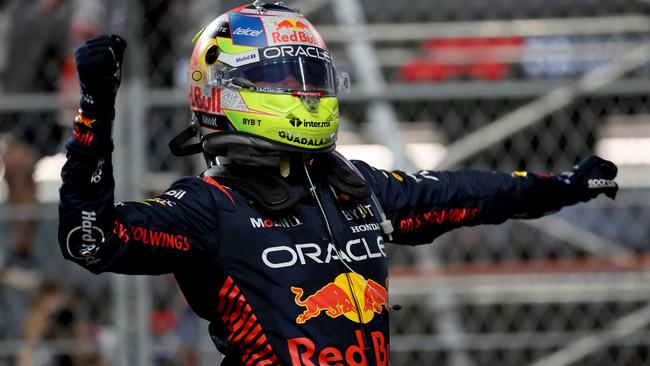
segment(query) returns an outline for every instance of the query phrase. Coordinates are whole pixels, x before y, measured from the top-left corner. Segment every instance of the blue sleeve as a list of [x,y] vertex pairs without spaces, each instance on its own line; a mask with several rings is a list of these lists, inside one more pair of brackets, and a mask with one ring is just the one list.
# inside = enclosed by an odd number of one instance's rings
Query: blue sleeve
[[67,144],[67,161],[62,170],[63,185],[60,189],[59,222],[59,244],[65,258],[73,261],[95,273],[106,271],[133,274],[159,274],[172,272],[189,265],[190,259],[208,250],[204,244],[208,233],[216,229],[210,216],[216,214],[213,210],[214,194],[208,184],[197,178],[182,178],[162,195],[137,202],[114,203],[114,182],[112,171],[110,131],[102,131],[87,123],[83,126],[76,122],[73,137]]
[[508,174],[500,172],[486,172],[467,169],[456,171],[420,171],[416,173],[377,170],[360,161],[353,162],[370,184],[395,229],[393,243],[413,245],[429,243],[442,234],[462,226],[472,226],[482,224],[499,224],[510,218],[536,218],[558,210],[565,205],[574,203],[568,196],[567,184],[551,176],[531,174]]

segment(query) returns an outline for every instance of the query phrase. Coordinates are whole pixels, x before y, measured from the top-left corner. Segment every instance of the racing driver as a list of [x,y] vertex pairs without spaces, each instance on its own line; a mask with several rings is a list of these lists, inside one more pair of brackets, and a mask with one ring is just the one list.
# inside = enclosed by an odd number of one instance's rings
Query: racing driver
[[255,2],[220,15],[195,37],[188,75],[188,97],[192,115],[189,126],[169,143],[174,153],[181,155],[197,153],[204,155],[209,168],[198,176],[181,178],[162,194],[139,202],[114,202],[111,154],[114,145],[111,136],[115,99],[121,77],[121,64],[126,42],[118,36],[100,36],[84,43],[75,53],[81,87],[80,112],[74,121],[72,137],[67,144],[67,161],[62,171],[63,183],[60,193],[59,243],[64,256],[94,273],[151,274],[173,273],[194,312],[210,322],[209,333],[219,351],[225,355],[222,365],[385,365],[389,364],[388,271],[386,243],[413,245],[431,243],[436,237],[457,227],[501,223],[510,218],[536,218],[569,205],[590,200],[602,193],[613,199],[617,191],[615,165],[595,156],[588,157],[568,172],[555,175],[520,172],[511,174],[470,170],[405,172],[378,170],[361,161],[350,162],[334,151],[339,124],[338,92],[349,88],[349,78],[333,68],[332,57],[321,37],[303,14],[279,4]]

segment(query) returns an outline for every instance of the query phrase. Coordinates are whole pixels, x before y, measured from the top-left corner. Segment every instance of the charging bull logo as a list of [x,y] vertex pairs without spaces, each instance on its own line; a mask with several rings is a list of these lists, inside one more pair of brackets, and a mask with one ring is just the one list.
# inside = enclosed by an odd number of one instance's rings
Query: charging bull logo
[[276,30],[285,29],[297,30],[302,29],[308,29],[307,25],[306,25],[302,22],[294,18],[288,18],[276,24]]
[[367,280],[361,275],[354,273],[344,273],[337,276],[335,280],[303,299],[304,291],[301,287],[291,287],[291,292],[295,294],[295,304],[306,309],[296,317],[296,323],[303,324],[309,320],[318,316],[323,312],[331,318],[336,318],[342,315],[352,321],[359,323],[369,323],[373,318],[375,313],[381,314],[384,308],[388,310],[388,293],[385,287],[373,280]]
[[80,113],[75,116],[74,122],[85,126],[91,129],[93,128],[93,124],[97,121],[93,119],[87,117]]

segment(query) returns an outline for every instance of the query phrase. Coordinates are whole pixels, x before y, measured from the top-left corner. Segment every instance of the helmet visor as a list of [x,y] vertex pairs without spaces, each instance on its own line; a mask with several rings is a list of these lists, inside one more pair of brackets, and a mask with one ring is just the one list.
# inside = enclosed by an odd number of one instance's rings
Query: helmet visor
[[260,92],[275,93],[303,94],[317,94],[321,96],[335,96],[337,92],[338,76],[330,63],[318,59],[298,57],[264,61],[225,70],[223,76],[224,82],[238,88],[246,88]]

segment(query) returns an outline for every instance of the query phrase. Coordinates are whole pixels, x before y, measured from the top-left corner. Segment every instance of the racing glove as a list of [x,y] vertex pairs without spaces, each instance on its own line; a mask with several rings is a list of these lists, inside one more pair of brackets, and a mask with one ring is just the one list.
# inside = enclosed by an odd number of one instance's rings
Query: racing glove
[[104,120],[110,122],[115,118],[115,99],[121,80],[121,69],[123,56],[127,41],[116,35],[101,35],[87,41],[75,51],[75,57],[81,90],[80,106],[85,117]]
[[559,179],[569,186],[568,198],[572,200],[571,204],[579,202],[585,202],[594,198],[602,193],[611,199],[615,199],[618,190],[618,186],[614,179],[617,174],[617,168],[615,164],[611,162],[594,155],[591,155],[580,162],[570,171],[558,175]]
[[93,155],[98,152],[102,152],[112,150],[111,137],[112,122],[115,116],[115,100],[121,80],[121,66],[126,43],[121,37],[114,35],[101,35],[87,41],[75,51],[75,57],[81,90],[80,107],[79,113],[75,118],[73,129],[73,137],[67,145],[68,150],[78,151]]
[[542,173],[532,174],[525,172],[512,172],[513,176],[530,179],[534,182],[528,195],[530,200],[524,213],[518,213],[515,217],[530,218],[536,218],[556,211],[563,207],[590,200],[602,193],[614,200],[618,190],[618,186],[614,179],[617,173],[617,167],[611,162],[592,154],[573,167],[571,171],[555,174]]

